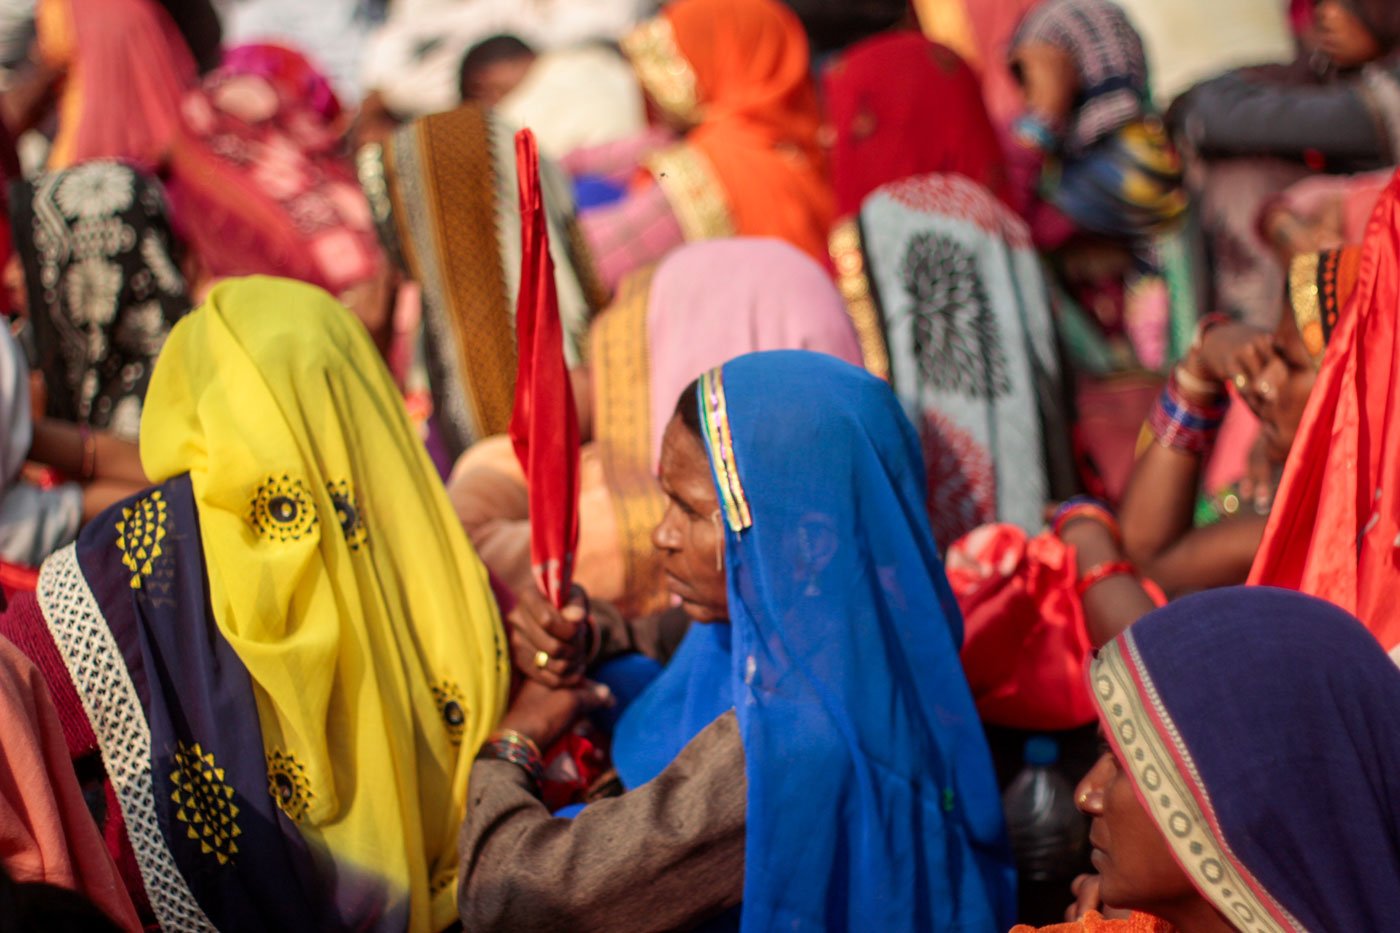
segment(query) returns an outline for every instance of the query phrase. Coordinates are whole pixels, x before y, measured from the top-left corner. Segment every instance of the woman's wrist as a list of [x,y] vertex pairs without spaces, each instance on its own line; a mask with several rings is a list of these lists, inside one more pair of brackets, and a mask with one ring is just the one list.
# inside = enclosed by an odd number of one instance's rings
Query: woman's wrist
[[525,772],[537,788],[542,783],[544,767],[544,762],[537,742],[527,734],[519,730],[506,727],[503,721],[503,727],[490,735],[476,756],[478,760],[491,760],[504,761],[515,765]]
[[1051,519],[1050,525],[1052,533],[1063,540],[1070,540],[1065,536],[1074,530],[1085,526],[1096,527],[1112,541],[1117,542],[1121,541],[1121,529],[1111,509],[1102,501],[1086,496],[1076,496],[1061,504]]

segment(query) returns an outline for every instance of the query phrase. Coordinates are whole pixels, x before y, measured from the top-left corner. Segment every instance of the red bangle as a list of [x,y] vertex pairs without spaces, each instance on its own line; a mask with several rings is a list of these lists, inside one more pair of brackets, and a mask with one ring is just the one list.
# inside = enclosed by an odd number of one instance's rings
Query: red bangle
[[1124,560],[1106,561],[1095,566],[1078,579],[1076,586],[1076,592],[1082,598],[1090,588],[1111,577],[1125,575],[1136,575],[1136,568],[1131,562]]
[[1121,530],[1115,518],[1105,509],[1097,505],[1086,503],[1070,507],[1059,514],[1054,521],[1052,532],[1056,537],[1063,538],[1063,530],[1071,521],[1082,520],[1087,520],[1096,522],[1108,530],[1116,542],[1121,543]]

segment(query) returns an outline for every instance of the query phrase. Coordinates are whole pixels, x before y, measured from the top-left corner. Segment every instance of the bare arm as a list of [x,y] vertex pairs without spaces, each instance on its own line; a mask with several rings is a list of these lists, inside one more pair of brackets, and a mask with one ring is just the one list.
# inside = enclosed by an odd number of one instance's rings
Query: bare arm
[[104,432],[91,431],[85,443],[83,432],[75,425],[47,418],[36,422],[30,456],[32,460],[45,464],[83,483],[83,505],[84,521],[90,520],[112,505],[138,492],[149,485],[141,465],[138,445]]
[[[1122,527],[1125,554],[1170,596],[1201,589],[1243,583],[1262,537],[1264,520],[1252,515],[1231,519],[1206,529],[1194,530],[1194,509],[1203,476],[1204,454],[1166,446],[1155,441],[1148,444],[1136,463],[1118,513]],[[1211,329],[1181,365],[1193,385],[1206,384],[1219,388],[1230,375],[1240,372],[1249,382],[1263,365],[1260,344],[1268,335],[1242,325],[1225,325]]]

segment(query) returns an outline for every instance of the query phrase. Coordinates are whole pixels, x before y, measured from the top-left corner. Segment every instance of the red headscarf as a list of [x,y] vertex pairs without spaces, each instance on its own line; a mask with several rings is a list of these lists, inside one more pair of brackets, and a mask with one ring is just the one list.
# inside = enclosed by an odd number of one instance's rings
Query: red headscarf
[[978,76],[950,49],[930,42],[914,31],[878,35],[849,48],[824,75],[824,94],[829,123],[835,136],[831,152],[831,169],[840,215],[855,214],[866,195],[882,185],[916,175],[936,173],[959,173],[1004,198],[1007,176],[1002,152],[986,109]]
[[1400,179],[1398,173],[1382,196],[1367,228],[1356,288],[1336,325],[1290,456],[1249,583],[1290,588],[1324,598],[1359,616],[1388,651],[1400,645],[1400,498],[1400,428],[1396,420],[1400,394]]
[[380,269],[381,253],[370,209],[348,157],[340,149],[340,105],[326,82],[298,52],[267,45],[240,50],[185,97],[182,109],[183,124],[172,148],[170,198],[177,223],[215,277],[260,274],[277,275],[311,283],[337,294],[372,277]]
[[66,71],[66,84],[59,102],[59,130],[49,157],[49,169],[59,169],[90,159],[109,158],[130,161],[149,171],[162,165],[179,125],[179,108],[182,95],[196,80],[195,62],[173,21],[159,4],[146,0],[41,0],[35,11],[39,51],[50,64]]
[[[834,203],[818,141],[820,115],[810,69],[809,47],[802,25],[793,12],[775,0],[675,0],[661,13],[680,61],[663,61],[669,56],[655,43],[642,42],[641,62],[634,39],[625,44],[652,99],[695,124],[684,142],[704,156],[722,189],[735,234],[747,236],[770,236],[786,240],[825,262],[827,233],[834,218]],[[671,83],[687,66],[692,84],[684,107],[676,108],[677,96],[656,82]],[[655,35],[654,23],[638,31]]]

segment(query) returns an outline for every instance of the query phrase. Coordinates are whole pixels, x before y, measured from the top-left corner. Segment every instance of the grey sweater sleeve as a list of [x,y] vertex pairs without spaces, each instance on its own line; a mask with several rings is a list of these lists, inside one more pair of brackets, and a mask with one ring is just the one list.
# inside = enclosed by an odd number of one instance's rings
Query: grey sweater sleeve
[[1229,73],[1200,85],[1190,92],[1180,117],[1180,127],[1197,149],[1208,155],[1263,155],[1301,160],[1309,150],[1320,154],[1328,161],[1328,170],[1359,171],[1383,166],[1394,160],[1385,126],[1360,81],[1339,82],[1323,86],[1289,86],[1259,80],[1237,73]]
[[746,795],[745,760],[735,714],[730,710],[701,732],[657,779],[619,797],[592,803],[574,820],[551,818],[517,765],[496,761],[477,761],[471,771],[468,814],[460,838],[459,911],[465,931],[517,930],[618,932],[686,929],[740,903],[743,893]]
[[592,604],[592,617],[597,637],[590,665],[596,665],[629,652],[636,652],[666,664],[684,639],[691,623],[681,608],[671,608],[659,613],[631,620],[625,618],[610,604],[599,601]]

